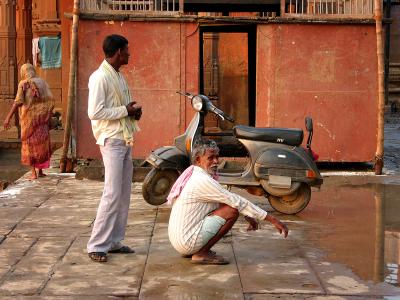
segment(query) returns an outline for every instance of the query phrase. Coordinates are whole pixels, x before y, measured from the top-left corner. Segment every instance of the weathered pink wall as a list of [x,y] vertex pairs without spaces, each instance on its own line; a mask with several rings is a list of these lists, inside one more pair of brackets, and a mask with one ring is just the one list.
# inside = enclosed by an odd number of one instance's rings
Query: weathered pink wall
[[139,124],[141,131],[135,137],[133,156],[137,158],[145,158],[150,151],[164,145],[171,145],[175,137],[183,131],[186,126],[186,99],[176,94],[177,89],[198,92],[198,32],[195,24],[155,22],[119,22],[84,21],[79,24],[78,99],[76,117],[75,121],[77,136],[77,157],[100,158],[100,153],[91,132],[90,121],[87,116],[87,100],[88,90],[87,85],[90,74],[99,66],[103,59],[102,43],[106,35],[115,33],[125,36],[129,41],[131,56],[129,64],[121,69],[127,80],[132,92],[133,99],[143,105],[143,114]]
[[[375,153],[377,126],[376,50],[375,29],[373,25],[281,24],[258,25],[257,44],[257,97],[256,126],[299,127],[304,128],[304,117],[309,114],[314,120],[314,134],[313,147],[320,155],[320,161],[372,161]],[[129,65],[123,68],[134,98],[143,105],[143,115],[140,124],[142,131],[137,134],[133,157],[144,158],[154,149],[164,145],[172,145],[175,136],[182,133],[190,121],[193,114],[189,101],[174,92],[179,89],[197,93],[199,84],[199,36],[196,24],[172,22],[111,22],[82,20],[79,27],[79,45],[78,100],[76,108],[77,157],[99,158],[100,154],[93,138],[87,112],[87,84],[89,76],[99,65],[103,58],[101,45],[105,36],[112,33],[122,34],[128,38],[132,55]]]
[[375,155],[377,127],[377,75],[375,26],[371,25],[338,25],[271,24],[258,26],[257,41],[257,110],[256,126],[297,127],[304,128],[304,116],[311,116],[314,121],[314,130],[313,149],[320,154],[320,161],[372,161]]

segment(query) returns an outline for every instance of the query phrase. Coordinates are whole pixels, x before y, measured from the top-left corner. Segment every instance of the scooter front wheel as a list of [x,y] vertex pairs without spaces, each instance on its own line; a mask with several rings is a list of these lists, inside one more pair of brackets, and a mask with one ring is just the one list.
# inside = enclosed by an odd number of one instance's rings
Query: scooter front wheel
[[311,198],[311,189],[309,185],[305,183],[301,183],[300,187],[292,193],[284,196],[280,196],[268,195],[268,200],[271,206],[277,211],[286,214],[296,214],[305,209],[309,202]]
[[152,205],[161,205],[167,201],[167,197],[174,183],[179,175],[177,171],[170,169],[162,170],[154,168],[147,174],[144,180],[142,186],[142,195],[146,202]]

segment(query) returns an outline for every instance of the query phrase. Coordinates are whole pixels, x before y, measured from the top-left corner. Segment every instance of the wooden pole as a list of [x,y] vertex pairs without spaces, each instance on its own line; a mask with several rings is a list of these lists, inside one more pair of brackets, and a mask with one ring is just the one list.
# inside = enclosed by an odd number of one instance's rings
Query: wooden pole
[[282,18],[285,14],[285,12],[286,0],[281,0],[280,3],[280,15]]
[[385,228],[384,211],[384,191],[383,187],[376,186],[375,199],[375,232],[374,255],[374,267],[373,278],[376,283],[383,282],[384,280],[384,265],[385,233],[384,226]]
[[62,173],[66,172],[67,160],[67,156],[71,135],[72,120],[74,111],[75,97],[76,62],[77,50],[78,23],[79,21],[79,12],[80,0],[74,0],[73,15],[71,43],[70,54],[69,86],[68,93],[67,111],[66,120],[63,143],[63,150],[60,162],[60,172]]
[[382,0],[374,0],[375,10],[376,31],[377,47],[378,76],[378,120],[377,141],[377,145],[375,157],[375,175],[381,175],[383,166],[384,142],[384,112],[385,106],[384,99],[385,101],[384,88],[384,59],[382,27]]

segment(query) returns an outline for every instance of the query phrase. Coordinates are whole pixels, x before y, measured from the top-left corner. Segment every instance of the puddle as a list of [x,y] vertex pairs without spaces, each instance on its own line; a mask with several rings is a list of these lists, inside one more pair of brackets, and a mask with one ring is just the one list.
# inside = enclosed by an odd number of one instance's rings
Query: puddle
[[376,184],[358,186],[345,185],[341,186],[325,186],[319,191],[313,191],[313,197],[307,209],[298,215],[299,219],[308,223],[310,227],[306,231],[306,240],[323,251],[326,255],[325,260],[344,264],[363,280],[376,282],[385,282],[395,286],[400,287],[400,185],[386,185]]
[[0,180],[7,182],[14,182],[28,171],[29,171],[29,167],[22,166],[20,163],[20,149],[0,149]]

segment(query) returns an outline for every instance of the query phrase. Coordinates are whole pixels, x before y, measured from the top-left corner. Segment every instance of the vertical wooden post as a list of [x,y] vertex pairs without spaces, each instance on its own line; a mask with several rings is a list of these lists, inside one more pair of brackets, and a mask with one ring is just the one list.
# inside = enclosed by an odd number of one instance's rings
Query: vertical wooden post
[[70,54],[71,59],[70,60],[69,86],[68,91],[68,98],[67,109],[66,122],[64,130],[63,150],[60,162],[60,172],[62,173],[66,172],[67,160],[67,155],[69,147],[71,133],[72,121],[74,110],[73,110],[75,103],[76,94],[75,90],[76,74],[76,66],[77,46],[78,28],[79,16],[79,12],[80,0],[74,0],[73,15],[71,43]]
[[179,0],[179,10],[180,14],[183,14],[184,12],[184,0]]
[[377,145],[375,157],[375,175],[381,175],[383,166],[384,142],[384,111],[385,107],[384,98],[384,59],[382,27],[382,0],[374,0],[375,10],[376,31],[377,47],[378,74],[378,116]]
[[388,20],[391,18],[391,0],[386,0],[385,15],[385,19],[387,20],[385,24],[385,51],[384,49],[385,59],[384,81],[385,85],[385,105],[389,104],[389,73],[390,51],[390,46],[391,21]]
[[281,0],[280,3],[280,15],[282,18],[285,14],[285,8],[286,0]]

